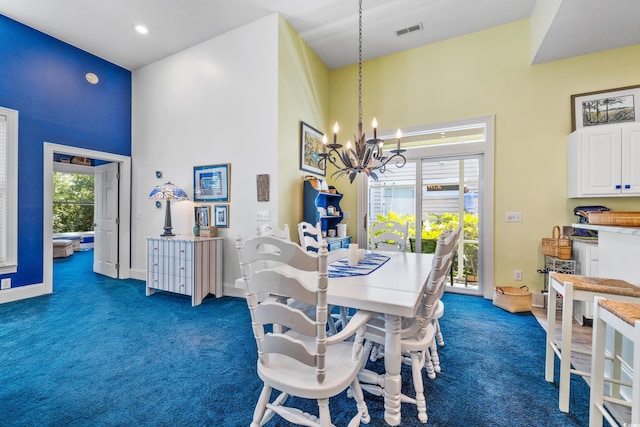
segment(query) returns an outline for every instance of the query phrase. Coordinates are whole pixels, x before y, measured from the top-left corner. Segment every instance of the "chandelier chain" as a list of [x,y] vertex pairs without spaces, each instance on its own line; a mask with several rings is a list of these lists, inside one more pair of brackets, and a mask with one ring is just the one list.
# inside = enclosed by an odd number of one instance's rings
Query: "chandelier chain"
[[358,67],[358,127],[353,147],[349,141],[345,148],[337,142],[336,135],[338,131],[338,122],[334,127],[333,144],[328,144],[324,138],[323,152],[318,154],[320,160],[317,162],[320,169],[326,169],[328,162],[338,169],[333,175],[337,176],[348,175],[351,184],[360,172],[377,181],[379,174],[384,174],[390,162],[394,162],[397,168],[402,168],[406,163],[406,159],[402,153],[406,151],[400,147],[400,131],[398,130],[395,149],[390,149],[387,153],[383,152],[384,141],[376,136],[377,120],[372,121],[373,133],[373,138],[367,140],[362,128],[362,118],[363,114],[362,101],[362,72],[363,50],[363,13],[362,4],[363,0],[359,0]]
[[358,123],[362,123],[362,114],[363,116],[362,107],[362,26],[362,0],[359,0],[359,51],[358,74]]

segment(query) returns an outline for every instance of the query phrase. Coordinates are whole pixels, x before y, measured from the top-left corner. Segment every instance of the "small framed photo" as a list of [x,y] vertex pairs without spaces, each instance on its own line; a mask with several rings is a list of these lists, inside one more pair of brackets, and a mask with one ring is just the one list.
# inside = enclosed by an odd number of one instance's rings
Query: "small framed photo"
[[201,227],[209,227],[211,224],[211,210],[210,206],[194,206],[195,218],[195,223]]
[[269,174],[258,174],[257,177],[257,202],[269,202]]
[[216,227],[227,228],[229,225],[229,205],[214,205],[214,224]]
[[309,172],[322,176],[326,176],[326,165],[324,161],[321,168],[319,163],[321,159],[320,154],[323,152],[324,148],[323,140],[324,134],[301,120],[300,129],[300,142],[301,146],[300,148],[301,154],[300,169]]
[[572,95],[571,98],[572,132],[580,128],[600,125],[638,121],[639,116],[640,92],[640,85],[638,85]]
[[230,202],[230,163],[225,164],[200,166],[195,166],[193,174],[194,184],[194,201],[213,202]]

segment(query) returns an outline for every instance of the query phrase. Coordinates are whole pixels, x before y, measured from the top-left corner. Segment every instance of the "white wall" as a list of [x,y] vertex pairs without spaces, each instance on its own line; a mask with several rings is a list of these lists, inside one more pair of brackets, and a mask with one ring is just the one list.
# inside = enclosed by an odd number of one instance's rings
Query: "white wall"
[[[225,237],[224,252],[224,283],[231,286],[239,274],[234,238],[239,234],[246,237],[256,234],[256,210],[269,210],[272,217],[278,218],[277,170],[278,106],[277,92],[278,50],[278,16],[274,14],[133,72],[132,204],[132,276],[144,280],[146,264],[145,237],[161,235],[164,221],[164,207],[158,210],[148,195],[155,185],[169,180],[184,189],[193,199],[193,166],[231,163],[229,218],[230,228],[218,230],[220,236]],[[194,201],[172,204],[172,225],[175,234],[192,234],[193,214]],[[270,202],[257,204],[256,174],[270,174]],[[157,179],[154,171],[162,171],[163,179]]]

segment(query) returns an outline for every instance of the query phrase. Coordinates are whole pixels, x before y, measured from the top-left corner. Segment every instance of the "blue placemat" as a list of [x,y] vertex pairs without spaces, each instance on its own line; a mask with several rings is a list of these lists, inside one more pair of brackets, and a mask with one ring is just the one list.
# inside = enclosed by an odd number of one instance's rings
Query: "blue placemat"
[[328,265],[328,274],[329,278],[334,278],[354,276],[365,275],[369,274],[374,271],[389,260],[389,257],[384,255],[373,253],[367,253],[364,260],[359,262],[357,266],[349,266],[347,257],[338,260],[333,262]]

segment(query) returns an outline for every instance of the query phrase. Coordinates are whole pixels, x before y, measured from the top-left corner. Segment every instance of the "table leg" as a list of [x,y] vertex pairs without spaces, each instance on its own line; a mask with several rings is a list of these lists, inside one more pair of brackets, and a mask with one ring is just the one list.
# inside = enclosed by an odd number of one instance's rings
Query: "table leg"
[[399,316],[387,314],[385,316],[385,357],[384,355],[385,369],[384,398],[385,404],[385,421],[392,426],[396,426],[400,424],[401,418],[400,410],[401,402],[401,344],[400,339],[401,321]]

